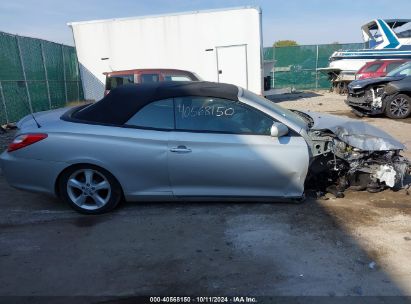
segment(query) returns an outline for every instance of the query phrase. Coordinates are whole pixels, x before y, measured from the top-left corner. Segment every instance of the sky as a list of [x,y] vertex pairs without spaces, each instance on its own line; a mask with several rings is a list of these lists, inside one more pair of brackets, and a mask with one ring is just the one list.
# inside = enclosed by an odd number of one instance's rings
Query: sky
[[67,22],[149,15],[163,14],[179,12],[245,6],[258,6],[262,9],[263,27],[263,40],[264,46],[271,46],[275,41],[286,39],[294,40],[301,44],[317,44],[338,42],[343,43],[362,42],[360,26],[373,19],[380,18],[411,18],[411,0],[347,0],[341,1],[327,0],[163,0],[18,0],[0,0],[0,31],[49,40],[70,45],[74,45],[71,31]]

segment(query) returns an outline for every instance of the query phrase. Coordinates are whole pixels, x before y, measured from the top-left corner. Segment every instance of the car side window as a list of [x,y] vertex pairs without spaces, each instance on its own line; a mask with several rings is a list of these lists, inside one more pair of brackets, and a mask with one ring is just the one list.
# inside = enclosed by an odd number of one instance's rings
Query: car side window
[[164,81],[191,81],[193,80],[189,77],[185,75],[164,75]]
[[225,99],[204,97],[182,97],[180,98],[175,98],[175,117],[176,129],[181,130],[193,131],[212,132],[243,134],[270,135],[270,130],[274,120],[268,116],[239,102]]
[[109,90],[113,89],[117,87],[125,84],[134,83],[134,75],[132,74],[128,74],[124,75],[117,75],[107,76],[106,81],[106,89]]
[[157,74],[141,74],[140,78],[140,82],[142,83],[146,83],[159,82],[159,75]]
[[367,67],[364,71],[365,72],[375,72],[383,65],[380,63],[375,63],[377,64],[373,64]]
[[149,104],[145,106],[141,109],[126,122],[126,126],[132,126],[145,128],[164,129],[174,129],[174,120],[173,99],[166,99],[164,100],[156,101]]

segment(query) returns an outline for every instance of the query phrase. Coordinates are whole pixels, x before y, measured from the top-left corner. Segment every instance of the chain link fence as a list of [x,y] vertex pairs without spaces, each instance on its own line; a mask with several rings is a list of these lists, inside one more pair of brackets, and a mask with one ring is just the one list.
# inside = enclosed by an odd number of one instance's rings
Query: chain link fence
[[304,45],[284,47],[270,47],[264,48],[264,60],[274,60],[275,62],[273,71],[271,73],[271,88],[283,88],[306,89],[327,89],[331,87],[331,83],[328,79],[327,75],[316,70],[320,68],[328,67],[329,63],[329,58],[334,51],[350,49],[354,50],[365,48],[363,43],[336,44],[308,45]]
[[0,32],[0,125],[11,122],[15,122],[31,112],[42,111],[61,107],[72,101],[83,100],[83,93],[75,47],[68,46],[44,40],[26,37]]

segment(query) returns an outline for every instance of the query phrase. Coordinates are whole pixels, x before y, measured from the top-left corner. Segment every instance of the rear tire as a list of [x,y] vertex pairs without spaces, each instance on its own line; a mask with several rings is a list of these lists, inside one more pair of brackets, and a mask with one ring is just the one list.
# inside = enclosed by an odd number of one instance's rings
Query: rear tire
[[86,214],[101,214],[109,211],[113,209],[118,205],[122,198],[122,190],[120,185],[111,173],[104,169],[93,165],[80,165],[71,167],[63,172],[59,180],[59,191],[61,198],[69,204],[72,208],[81,213]]
[[387,102],[385,109],[385,112],[388,117],[395,119],[403,119],[409,116],[411,111],[411,98],[408,96],[404,94],[399,94]]

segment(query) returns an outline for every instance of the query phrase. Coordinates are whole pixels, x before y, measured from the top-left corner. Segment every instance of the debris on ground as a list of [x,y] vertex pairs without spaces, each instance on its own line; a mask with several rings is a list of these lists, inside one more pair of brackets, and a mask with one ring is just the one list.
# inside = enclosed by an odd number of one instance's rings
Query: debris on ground
[[17,127],[15,123],[8,123],[7,125],[6,123],[5,129],[13,130],[18,128]]
[[8,123],[4,125],[0,125],[0,132],[4,133],[5,132],[8,130],[12,130],[17,129],[17,127],[15,123]]
[[4,126],[2,126],[0,132],[0,153],[4,151],[13,139],[15,135],[16,131],[15,129],[4,128]]
[[361,286],[356,286],[351,290],[357,295],[362,295],[363,293]]

